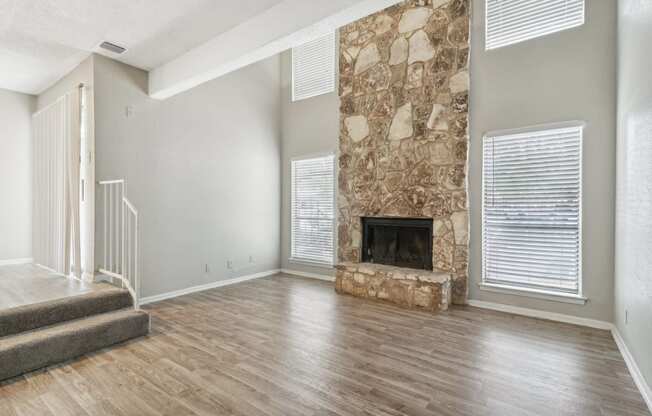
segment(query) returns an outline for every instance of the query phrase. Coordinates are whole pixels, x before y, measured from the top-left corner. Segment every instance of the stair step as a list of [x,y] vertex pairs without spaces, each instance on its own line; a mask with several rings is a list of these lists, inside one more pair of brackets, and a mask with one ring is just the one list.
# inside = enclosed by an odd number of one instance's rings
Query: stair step
[[97,315],[60,324],[0,339],[0,380],[11,378],[41,368],[66,361],[73,358],[134,338],[146,335],[149,331],[150,319],[147,313],[130,309],[126,309]]
[[109,288],[95,291],[75,296],[34,304],[17,307],[4,310],[0,310],[0,338],[39,328],[94,315],[122,309],[133,306],[133,300],[128,290]]

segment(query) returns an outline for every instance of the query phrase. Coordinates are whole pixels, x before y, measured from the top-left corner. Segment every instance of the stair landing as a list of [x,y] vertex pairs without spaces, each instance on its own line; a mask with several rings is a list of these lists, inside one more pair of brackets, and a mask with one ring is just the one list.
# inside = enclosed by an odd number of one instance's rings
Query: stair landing
[[0,266],[0,310],[54,300],[110,288],[110,285],[83,282],[61,276],[32,264]]
[[150,318],[146,312],[135,309],[132,297],[127,290],[116,288],[108,284],[84,284],[44,272],[43,274],[35,273],[25,280],[23,290],[19,290],[22,277],[14,271],[28,272],[35,266],[11,267],[0,267],[0,289],[10,286],[22,296],[3,295],[5,300],[0,311],[0,381],[51,365],[57,364],[112,345],[145,335],[149,332]]

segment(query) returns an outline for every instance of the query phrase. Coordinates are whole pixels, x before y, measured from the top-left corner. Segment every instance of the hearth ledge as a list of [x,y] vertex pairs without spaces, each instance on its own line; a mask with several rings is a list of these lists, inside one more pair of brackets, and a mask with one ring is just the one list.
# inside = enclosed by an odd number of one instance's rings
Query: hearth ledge
[[412,269],[369,263],[340,263],[336,267],[335,289],[337,293],[351,295],[362,298],[373,299],[389,302],[408,309],[422,309],[435,312],[447,310],[451,303],[452,287],[452,276],[448,274],[429,271]]
[[373,275],[381,271],[387,278],[398,280],[413,280],[432,283],[443,283],[450,282],[452,278],[451,274],[447,273],[422,270],[370,263],[341,262],[335,267],[339,270],[355,273],[356,272],[368,275]]

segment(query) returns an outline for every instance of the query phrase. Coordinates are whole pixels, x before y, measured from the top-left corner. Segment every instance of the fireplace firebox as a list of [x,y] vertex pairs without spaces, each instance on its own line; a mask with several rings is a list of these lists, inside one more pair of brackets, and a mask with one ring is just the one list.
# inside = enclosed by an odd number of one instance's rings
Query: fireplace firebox
[[424,270],[433,270],[432,259],[433,229],[433,219],[427,219],[389,218],[363,217],[362,222],[363,235],[362,256],[362,262],[373,263]]

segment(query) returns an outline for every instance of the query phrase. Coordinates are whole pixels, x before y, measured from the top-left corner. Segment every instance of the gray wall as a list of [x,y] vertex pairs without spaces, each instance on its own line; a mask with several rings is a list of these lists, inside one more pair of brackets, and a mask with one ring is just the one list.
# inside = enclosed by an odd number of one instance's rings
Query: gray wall
[[0,207],[0,262],[6,260],[29,259],[32,254],[32,152],[31,129],[31,115],[35,108],[36,100],[34,96],[9,91],[0,89],[0,193],[2,200]]
[[[490,51],[484,51],[484,0],[473,0],[471,79],[469,180],[471,221],[470,292],[471,299],[555,312],[612,322],[613,313],[613,275],[615,170],[616,34],[616,0],[586,1],[586,24],[580,27]],[[483,291],[477,286],[481,281],[481,224],[482,136],[489,131],[513,128],[569,120],[581,120],[586,122],[583,168],[583,271],[584,295],[590,299],[586,305],[575,305]]]
[[329,268],[309,266],[288,261],[290,256],[291,176],[291,162],[293,158],[337,151],[337,143],[339,135],[339,95],[335,92],[292,103],[291,98],[291,51],[286,51],[281,56],[281,73],[282,85],[281,101],[282,149],[282,199],[281,238],[281,259],[282,267],[289,270],[330,276],[334,276],[334,270]]
[[52,103],[65,94],[77,87],[82,83],[89,87],[93,86],[93,56],[91,55],[76,67],[69,73],[47,89],[39,94],[37,98],[37,109],[40,110]]
[[[147,76],[145,72],[100,56],[95,56],[95,108],[96,164],[97,180],[124,178],[127,183],[127,196],[137,207],[141,216],[142,295],[146,297],[235,277],[280,268],[280,124],[279,120],[280,86],[280,58],[274,57],[225,76],[164,101],[151,100],[146,94]],[[100,260],[101,220],[98,203],[96,259]],[[133,106],[133,116],[127,117],[126,106]],[[233,261],[233,269],[226,269],[227,260]],[[204,264],[209,264],[209,273],[204,272]]]
[[[470,125],[469,181],[471,221],[470,299],[536,309],[607,321],[613,319],[613,261],[614,239],[616,68],[616,0],[587,1],[586,24],[581,27],[488,52],[484,51],[484,0],[473,0]],[[569,120],[581,120],[587,122],[584,153],[583,269],[584,295],[590,299],[586,305],[575,305],[520,296],[497,294],[480,290],[478,286],[481,280],[481,189],[482,137],[485,132]],[[322,269],[316,270],[286,263],[289,256],[290,205],[289,186],[289,161],[293,156],[328,151],[337,148],[338,126],[338,96],[330,94],[290,104],[289,88],[290,76],[289,52],[283,56],[283,182],[282,259],[284,268],[325,274]]]
[[652,387],[652,57],[648,51],[652,42],[652,7],[649,0],[620,0],[619,4],[618,109],[617,185],[615,304],[615,323],[648,383]]

